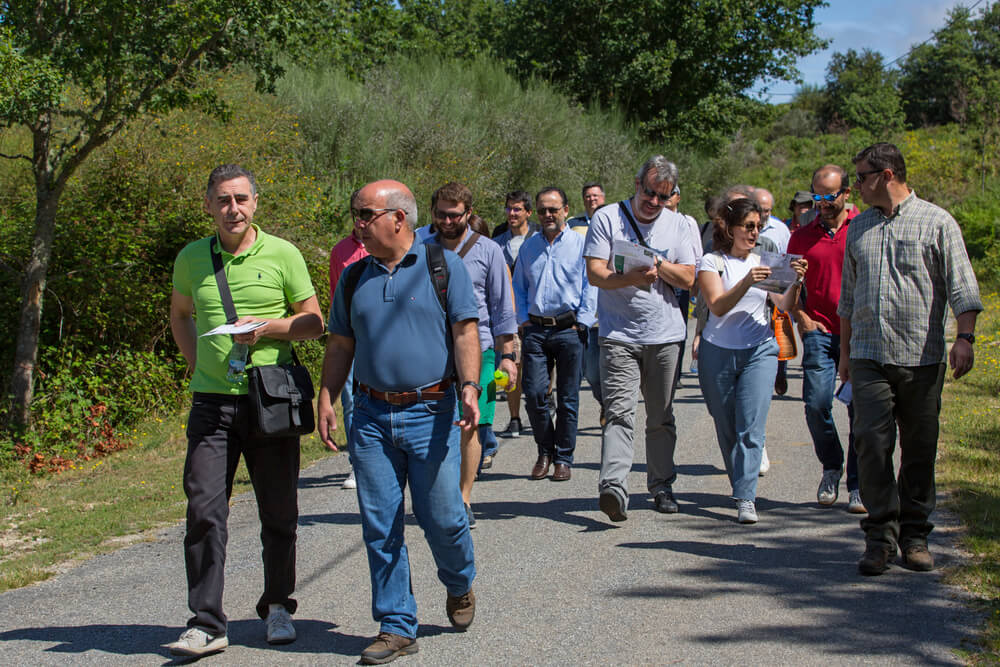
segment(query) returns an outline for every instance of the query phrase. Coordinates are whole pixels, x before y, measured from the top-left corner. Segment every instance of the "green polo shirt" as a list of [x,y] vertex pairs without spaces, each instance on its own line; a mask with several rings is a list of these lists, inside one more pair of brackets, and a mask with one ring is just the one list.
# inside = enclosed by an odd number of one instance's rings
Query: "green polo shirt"
[[[300,302],[316,294],[306,265],[298,249],[288,241],[264,233],[254,224],[257,235],[256,241],[250,249],[236,257],[222,249],[220,243],[216,243],[216,252],[220,252],[238,317],[281,318],[291,313],[290,304]],[[189,391],[236,395],[247,393],[247,383],[234,384],[227,381],[228,358],[232,345],[232,337],[224,335],[200,336],[205,332],[227,322],[215,277],[211,254],[211,236],[191,243],[180,252],[174,264],[173,286],[176,291],[193,299],[198,337],[196,366],[189,387]],[[287,362],[291,359],[289,342],[263,338],[251,349],[252,365],[267,365]]]

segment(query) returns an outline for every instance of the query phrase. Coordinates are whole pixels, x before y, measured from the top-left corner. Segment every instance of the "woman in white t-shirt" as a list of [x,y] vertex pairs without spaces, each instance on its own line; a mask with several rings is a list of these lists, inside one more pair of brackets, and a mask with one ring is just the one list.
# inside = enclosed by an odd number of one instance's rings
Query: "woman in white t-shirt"
[[778,347],[769,322],[768,297],[774,299],[780,309],[787,311],[797,298],[806,269],[805,259],[791,263],[799,277],[782,295],[770,294],[754,285],[771,275],[771,268],[761,265],[760,256],[752,253],[762,226],[760,206],[752,199],[737,199],[723,206],[713,237],[714,252],[704,255],[698,267],[697,285],[709,311],[708,321],[702,333],[698,367],[699,381],[708,409],[714,420],[720,448],[732,486],[740,523],[757,523],[755,499],[767,418],[777,366]]

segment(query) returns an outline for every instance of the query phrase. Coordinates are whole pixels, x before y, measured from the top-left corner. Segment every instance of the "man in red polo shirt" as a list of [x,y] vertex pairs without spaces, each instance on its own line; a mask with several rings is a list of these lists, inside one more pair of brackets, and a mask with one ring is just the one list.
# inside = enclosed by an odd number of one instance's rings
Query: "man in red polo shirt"
[[[805,282],[804,303],[799,303],[793,312],[803,344],[803,393],[806,419],[823,472],[817,495],[819,504],[829,506],[837,501],[840,480],[844,470],[844,452],[833,417],[832,407],[840,353],[840,323],[837,311],[840,298],[842,268],[849,223],[859,210],[846,204],[851,191],[848,173],[837,165],[827,164],[813,173],[811,192],[817,214],[813,220],[793,233],[788,245],[788,252],[803,255],[809,263],[809,274]],[[849,435],[847,459],[847,487],[849,494],[848,512],[864,513],[865,509],[860,497],[856,454],[852,429]],[[853,408],[849,403],[848,412],[853,418]]]
[[[353,226],[350,234],[335,245],[331,251],[329,266],[330,300],[332,305],[337,284],[346,267],[365,257],[369,254],[360,239],[360,233],[357,226],[357,216],[354,206],[356,196],[359,191],[355,190],[351,197],[350,203]],[[353,415],[353,365],[341,392],[342,420],[346,438],[349,439]],[[352,467],[348,477],[344,480],[343,489],[356,489],[356,481],[355,474]]]

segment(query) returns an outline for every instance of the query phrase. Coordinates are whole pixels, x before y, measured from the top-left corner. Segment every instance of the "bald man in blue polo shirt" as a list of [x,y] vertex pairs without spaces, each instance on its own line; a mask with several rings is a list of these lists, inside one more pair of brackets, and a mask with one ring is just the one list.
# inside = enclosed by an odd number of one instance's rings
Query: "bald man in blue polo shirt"
[[427,247],[415,239],[416,203],[411,191],[400,182],[385,180],[368,184],[358,192],[355,204],[362,241],[369,253],[348,305],[344,279],[338,283],[329,319],[329,333],[318,403],[318,422],[321,439],[332,449],[336,422],[332,401],[342,388],[353,359],[357,387],[349,448],[356,475],[359,506],[371,577],[373,618],[382,625],[376,640],[360,655],[362,664],[380,664],[417,651],[417,618],[404,535],[405,487],[409,481],[414,514],[427,539],[447,592],[446,609],[451,625],[463,632],[473,621],[476,601],[471,587],[475,572],[473,546],[461,493],[459,429],[475,430],[478,422],[480,352],[477,304],[469,275],[461,259],[452,251],[443,250],[448,272],[445,313],[442,309],[428,270]]

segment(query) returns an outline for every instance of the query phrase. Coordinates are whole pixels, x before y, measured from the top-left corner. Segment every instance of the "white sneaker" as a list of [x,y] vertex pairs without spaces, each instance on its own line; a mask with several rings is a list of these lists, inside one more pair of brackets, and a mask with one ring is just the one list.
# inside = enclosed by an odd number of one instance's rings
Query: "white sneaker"
[[286,644],[295,641],[296,637],[296,633],[290,615],[282,604],[271,604],[269,607],[269,613],[265,622],[267,631],[267,640],[269,644]]
[[342,489],[356,489],[357,487],[356,479],[354,470],[352,468],[348,477],[344,481],[342,485]]
[[817,499],[820,505],[828,506],[834,504],[838,498],[841,475],[841,470],[824,470],[822,478],[817,491]]
[[189,628],[180,635],[179,639],[166,645],[172,655],[179,656],[197,657],[212,653],[220,652],[228,647],[228,640],[225,634],[214,637],[197,628]]
[[746,499],[738,499],[736,500],[738,511],[738,522],[742,524],[755,524],[758,520],[754,501]]
[[867,510],[862,502],[859,490],[856,489],[849,492],[848,512],[855,514],[863,514],[867,513]]
[[767,453],[766,447],[762,447],[762,453],[760,466],[759,471],[759,476],[764,476],[769,470],[770,466],[770,462]]

